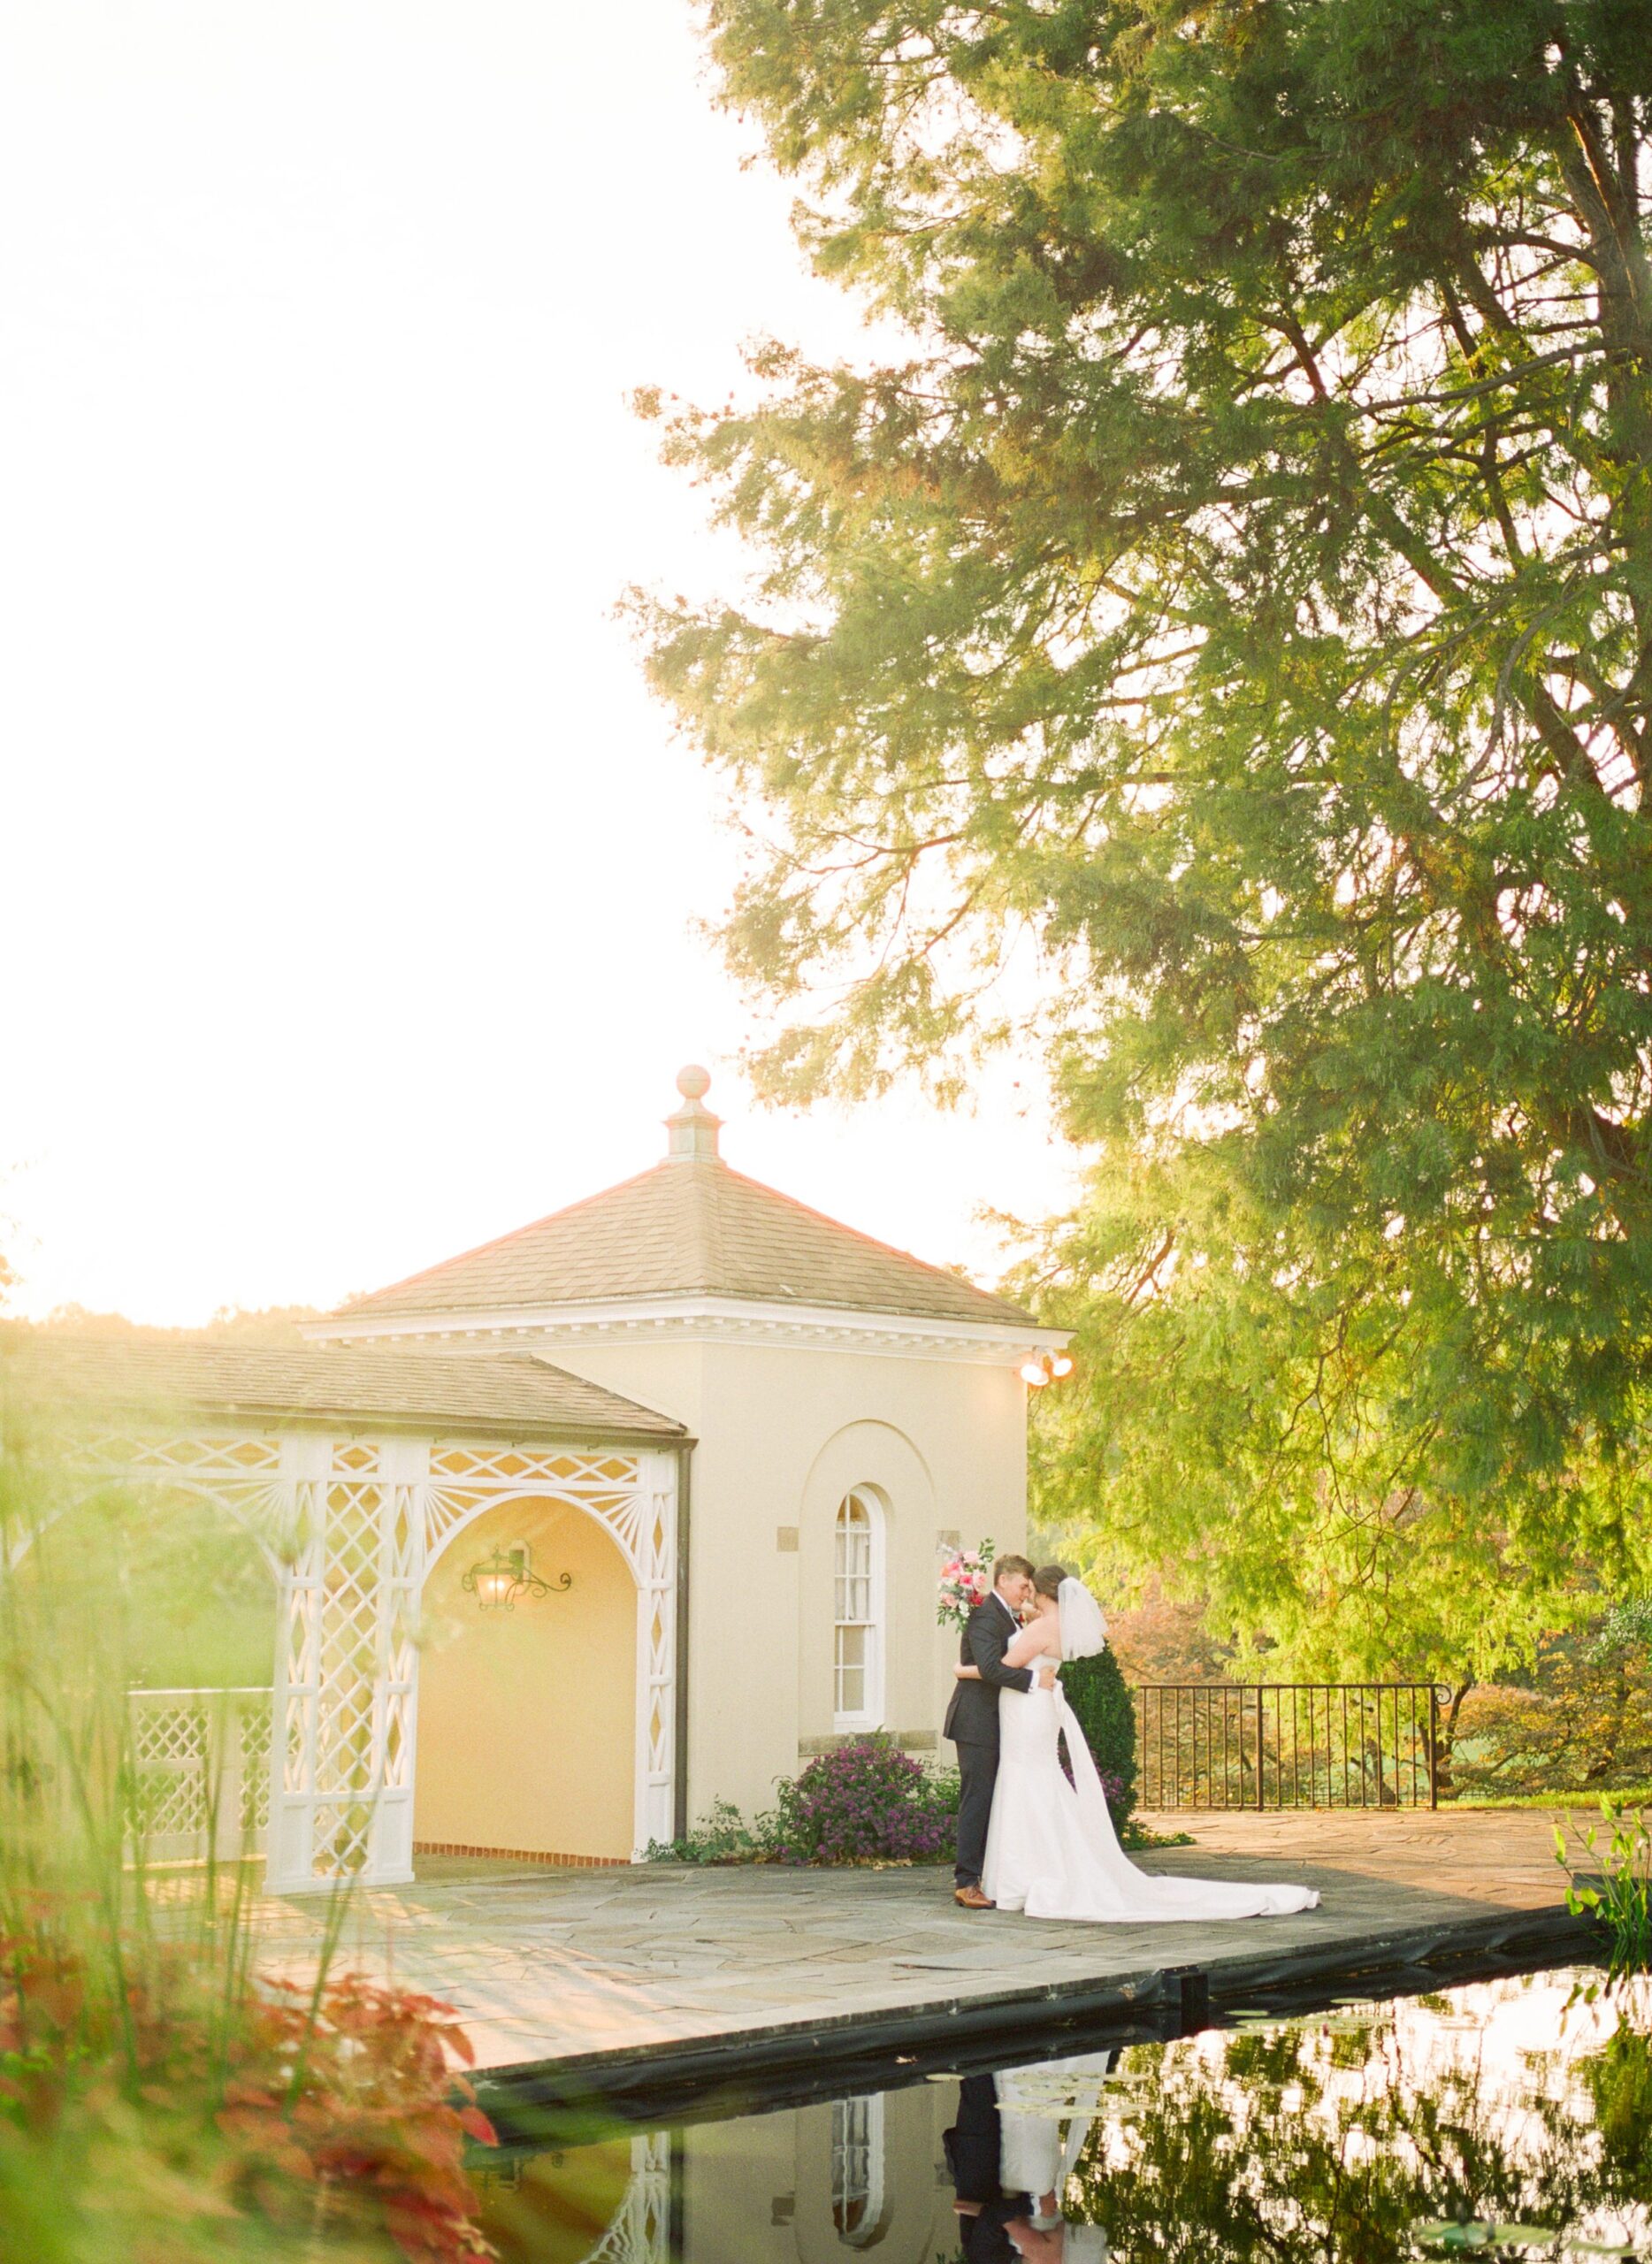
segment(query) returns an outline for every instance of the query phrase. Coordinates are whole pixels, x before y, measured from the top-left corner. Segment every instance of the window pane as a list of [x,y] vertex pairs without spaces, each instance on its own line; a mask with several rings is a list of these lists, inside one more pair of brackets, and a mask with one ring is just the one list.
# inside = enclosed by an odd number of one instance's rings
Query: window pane
[[869,1631],[863,1627],[845,1625],[836,1630],[836,1710],[840,1714],[860,1713],[866,1709],[867,1697],[866,1669]]

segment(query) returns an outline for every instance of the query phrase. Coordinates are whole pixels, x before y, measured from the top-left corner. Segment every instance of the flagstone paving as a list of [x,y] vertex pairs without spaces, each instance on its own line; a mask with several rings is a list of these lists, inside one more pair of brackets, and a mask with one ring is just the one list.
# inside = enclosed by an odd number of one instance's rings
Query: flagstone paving
[[[1034,1997],[1105,1978],[1144,1977],[1167,1966],[1340,1950],[1355,1964],[1374,1939],[1410,1927],[1451,1925],[1559,1905],[1565,1884],[1553,1857],[1551,1819],[1526,1812],[1359,1816],[1296,1814],[1161,1819],[1193,1829],[1196,1845],[1141,1856],[1144,1868],[1216,1878],[1291,1878],[1319,1887],[1322,1907],[1307,1914],[1219,1924],[1081,1926],[957,1910],[945,1870],[642,1868],[559,1870],[456,1858],[422,1858],[417,1885],[356,1891],[335,1962],[426,1990],[457,2007],[485,2068],[512,2066],[746,2036],[789,2023],[822,2024],[1019,1991]],[[263,1962],[272,1971],[313,1973],[326,1915],[320,1899],[292,1896],[259,1904]]]

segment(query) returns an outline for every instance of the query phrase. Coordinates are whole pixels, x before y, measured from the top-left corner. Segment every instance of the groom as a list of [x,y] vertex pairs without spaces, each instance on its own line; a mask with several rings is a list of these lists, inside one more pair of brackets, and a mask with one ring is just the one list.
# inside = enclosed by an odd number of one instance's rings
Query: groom
[[960,1779],[955,1867],[955,1901],[966,1909],[979,1910],[996,1907],[982,1890],[981,1879],[999,1753],[998,1698],[1002,1688],[1029,1692],[1035,1680],[1031,1670],[1008,1668],[1004,1655],[1021,1626],[1021,1614],[1033,1595],[1034,1565],[1021,1555],[1007,1555],[997,1559],[992,1593],[971,1611],[962,1633],[960,1664],[976,1667],[981,1679],[958,1681],[945,1717],[943,1734],[957,1746]]

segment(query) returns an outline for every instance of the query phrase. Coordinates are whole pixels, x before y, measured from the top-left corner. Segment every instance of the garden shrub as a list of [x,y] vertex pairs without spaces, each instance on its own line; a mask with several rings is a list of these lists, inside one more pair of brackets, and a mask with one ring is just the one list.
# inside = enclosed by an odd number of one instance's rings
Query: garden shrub
[[1110,1646],[1090,1656],[1065,1663],[1059,1671],[1066,1698],[1082,1731],[1099,1774],[1115,1829],[1123,1836],[1134,1807],[1137,1774],[1135,1717],[1130,1692]]
[[1449,1761],[1450,1788],[1456,1796],[1534,1794],[1576,1790],[1608,1792],[1638,1786],[1652,1778],[1652,1672],[1643,1647],[1628,1641],[1600,1645],[1582,1632],[1547,1638],[1539,1645],[1534,1668],[1517,1682],[1470,1688],[1458,1709]]
[[[467,2140],[493,2145],[495,2134],[455,2064],[472,2056],[447,2005],[348,1974],[302,1986],[204,1970],[198,1951],[125,1944],[132,1979],[122,2001],[113,2005],[85,1957],[54,1935],[52,1907],[42,1901],[30,1937],[0,1937],[0,2253],[36,2260],[103,2257],[103,2220],[120,2220],[124,2257],[175,2264],[253,2264],[314,2247],[343,2264],[465,2264],[493,2253],[480,2236],[466,2163]],[[72,2186],[62,2190],[53,2169],[65,2161],[77,2165]]]
[[736,1805],[719,1800],[689,1833],[671,1842],[650,1844],[648,1860],[697,1864],[728,1864],[772,1862],[799,1865],[867,1862],[939,1862],[950,1858],[959,1803],[959,1780],[955,1771],[929,1772],[883,1732],[855,1738],[809,1763],[797,1778],[779,1780],[776,1809],[759,1814],[749,1824]]
[[956,1777],[931,1775],[883,1733],[857,1738],[810,1762],[796,1779],[782,1783],[774,1824],[775,1860],[797,1864],[890,1860],[937,1862],[950,1855],[959,1801]]
[[684,1835],[667,1842],[651,1842],[646,1852],[647,1861],[708,1865],[760,1862],[769,1858],[773,1818],[763,1813],[749,1826],[738,1807],[721,1799]]

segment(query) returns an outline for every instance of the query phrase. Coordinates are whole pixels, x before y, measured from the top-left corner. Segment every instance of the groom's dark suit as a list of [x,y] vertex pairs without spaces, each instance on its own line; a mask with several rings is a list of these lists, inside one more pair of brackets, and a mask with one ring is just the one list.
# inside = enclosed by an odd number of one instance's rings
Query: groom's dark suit
[[1017,2264],[1017,2253],[1006,2229],[1008,2221],[1030,2210],[1030,2196],[1005,2193],[1001,2184],[1002,2132],[994,2078],[988,2075],[962,2078],[955,2124],[943,2134],[944,2152],[958,2200],[975,2207],[960,2214],[960,2245],[966,2264]]
[[972,1610],[962,1632],[960,1664],[976,1666],[982,1679],[958,1682],[945,1716],[944,1735],[957,1745],[960,1776],[960,1801],[958,1822],[955,1878],[959,1886],[979,1884],[983,1861],[999,1748],[998,1700],[1002,1688],[1029,1692],[1035,1681],[1031,1669],[1012,1669],[1004,1664],[1005,1654],[1021,1625],[1014,1614],[995,1591]]

